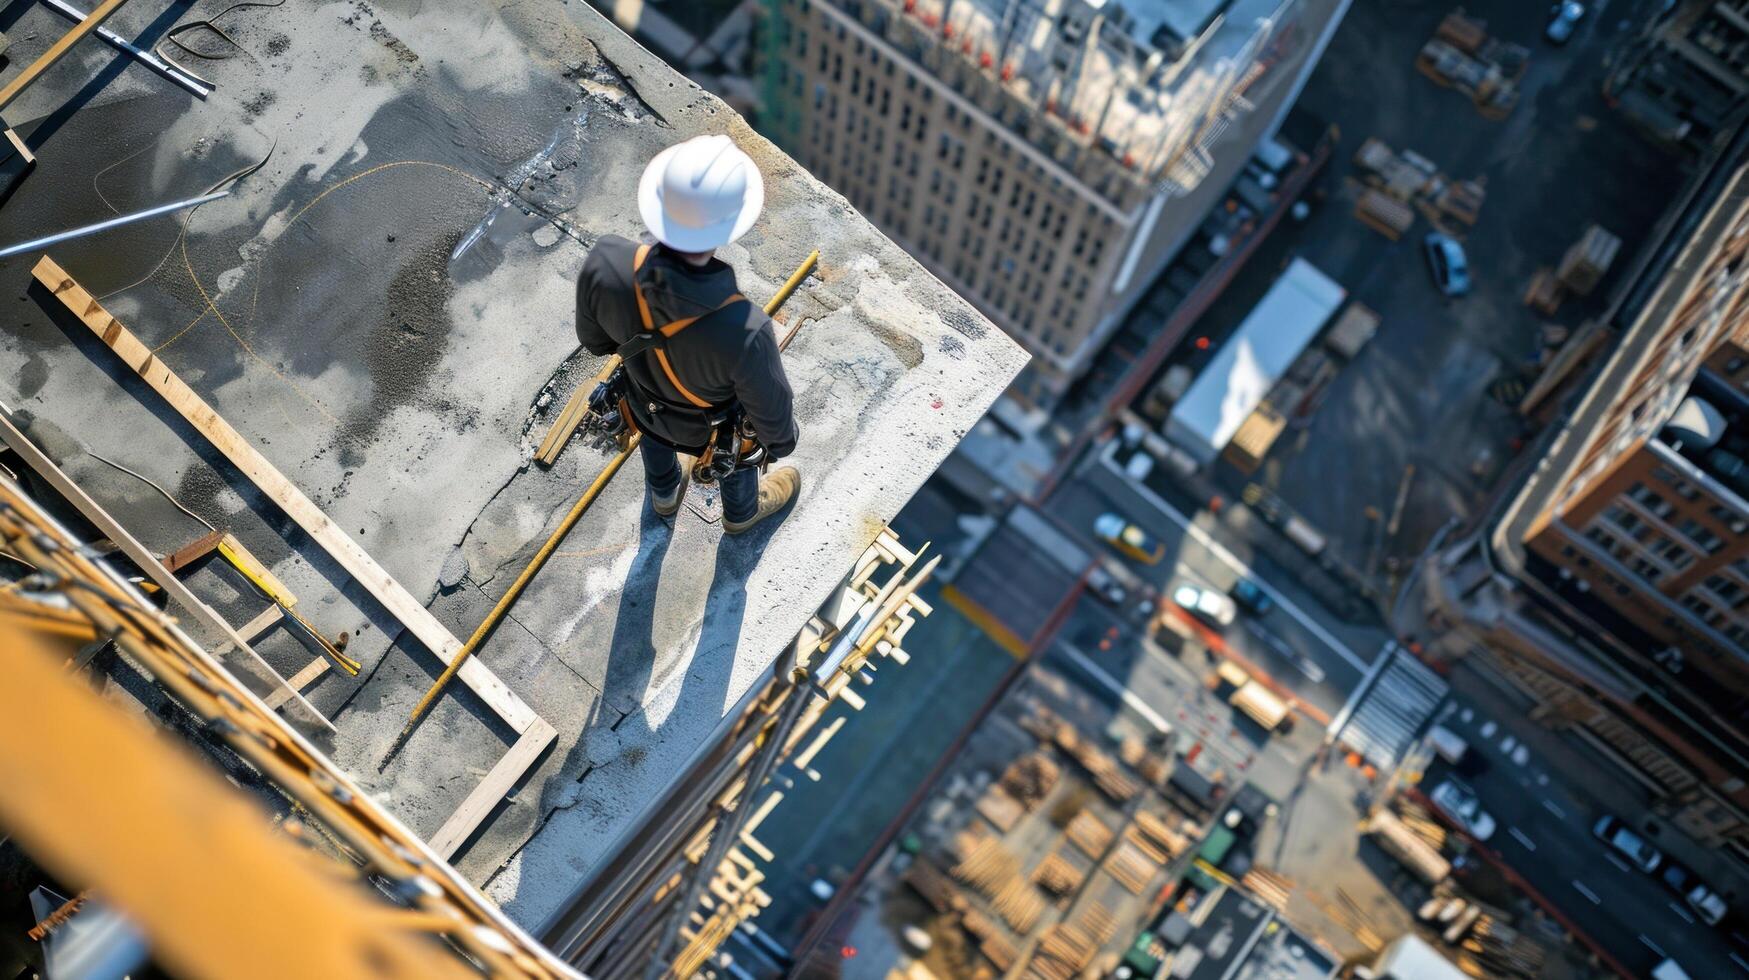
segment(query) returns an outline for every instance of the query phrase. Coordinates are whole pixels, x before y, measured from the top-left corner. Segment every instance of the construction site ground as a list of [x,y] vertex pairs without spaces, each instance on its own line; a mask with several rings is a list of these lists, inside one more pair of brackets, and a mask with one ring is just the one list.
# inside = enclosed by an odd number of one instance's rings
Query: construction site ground
[[[1338,126],[1341,135],[1309,219],[1280,225],[1191,334],[1209,337],[1211,353],[1264,294],[1291,256],[1308,259],[1383,317],[1376,337],[1329,384],[1311,417],[1291,420],[1258,473],[1246,477],[1224,464],[1216,466],[1225,491],[1235,499],[1248,481],[1265,485],[1328,537],[1335,554],[1385,590],[1391,582],[1390,558],[1413,558],[1443,523],[1475,514],[1510,463],[1528,424],[1507,405],[1526,389],[1545,323],[1574,328],[1606,307],[1609,291],[1624,281],[1637,249],[1687,177],[1687,164],[1642,140],[1600,95],[1605,56],[1656,1],[1621,2],[1588,19],[1567,47],[1554,47],[1541,40],[1547,4],[1476,0],[1463,6],[1493,34],[1531,49],[1517,108],[1503,120],[1488,120],[1457,90],[1439,87],[1415,69],[1415,55],[1453,6],[1439,2],[1391,3],[1361,1],[1352,6],[1300,100],[1301,108]],[[1447,221],[1467,250],[1475,286],[1470,295],[1448,300],[1434,288],[1421,241],[1434,228],[1423,215],[1395,242],[1352,217],[1360,186],[1353,154],[1371,137],[1427,157],[1452,179],[1484,178],[1487,197],[1474,228]],[[1612,272],[1589,297],[1569,296],[1554,317],[1543,317],[1520,302],[1537,267],[1557,264],[1566,248],[1594,221],[1619,235],[1625,244]],[[1387,529],[1407,466],[1414,466],[1396,535]],[[1197,364],[1205,356],[1186,343],[1179,356]]]
[[[524,925],[537,929],[721,727],[857,557],[1023,364],[1025,354],[857,215],[710,98],[582,5],[511,1],[451,6],[347,2],[228,7],[218,26],[182,34],[217,89],[203,102],[90,38],[10,106],[6,117],[34,147],[38,163],[0,208],[0,242],[9,243],[195,195],[252,165],[225,200],[51,249],[52,256],[181,379],[459,639],[466,639],[608,458],[576,443],[547,471],[529,459],[566,398],[599,364],[576,351],[574,279],[589,245],[605,233],[638,236],[635,177],[661,147],[704,132],[731,132],[764,171],[767,199],[761,223],[722,256],[738,267],[742,291],[763,302],[814,248],[823,260],[782,316],[805,327],[784,358],[797,395],[802,494],[786,518],[743,539],[723,540],[711,495],[699,487],[672,526],[649,511],[637,460],[611,484],[476,657],[556,735],[487,806],[454,860]],[[395,756],[389,747],[443,662],[199,432],[30,276],[38,252],[0,262],[14,312],[0,338],[0,396],[44,451],[153,551],[165,555],[218,526],[233,533],[296,594],[300,613],[330,638],[348,632],[359,677],[328,671],[306,693],[339,729],[322,746],[415,832],[430,837],[519,741],[520,729],[458,679]],[[227,3],[133,0],[110,26],[147,49],[175,23],[214,17]],[[233,625],[257,617],[266,601],[216,561],[189,572],[188,586]],[[67,28],[46,6],[13,5],[4,23],[13,64],[28,64]],[[283,676],[305,668],[312,656],[286,629],[270,628],[258,651]]]

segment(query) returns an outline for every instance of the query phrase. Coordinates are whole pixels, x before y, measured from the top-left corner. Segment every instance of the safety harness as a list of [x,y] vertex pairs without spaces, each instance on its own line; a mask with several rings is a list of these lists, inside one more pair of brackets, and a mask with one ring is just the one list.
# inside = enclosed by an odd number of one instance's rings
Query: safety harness
[[[590,401],[598,432],[622,442],[638,427],[629,403],[634,394],[643,400],[649,413],[675,415],[709,429],[708,439],[693,468],[693,480],[710,484],[744,466],[764,466],[766,455],[736,402],[720,406],[698,396],[680,380],[667,354],[666,342],[692,325],[748,301],[739,293],[732,294],[710,311],[656,326],[645,293],[641,272],[653,247],[646,244],[638,247],[633,262],[632,283],[642,330],[617,347],[622,364],[591,393]],[[661,372],[683,400],[677,401],[658,392],[646,390],[627,377],[623,364],[643,355],[652,355]]]

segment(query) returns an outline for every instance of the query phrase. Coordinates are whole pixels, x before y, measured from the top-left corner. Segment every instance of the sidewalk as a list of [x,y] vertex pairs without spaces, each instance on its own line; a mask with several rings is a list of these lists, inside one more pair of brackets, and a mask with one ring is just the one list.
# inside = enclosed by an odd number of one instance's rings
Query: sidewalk
[[1536,702],[1512,686],[1509,680],[1487,664],[1468,658],[1455,662],[1447,677],[1455,696],[1494,719],[1549,764],[1550,771],[1583,775],[1565,782],[1567,791],[1593,803],[1599,810],[1617,814],[1647,836],[1652,843],[1699,875],[1733,904],[1749,894],[1749,882],[1729,861],[1710,848],[1706,849],[1667,825],[1667,819],[1652,810],[1653,797],[1650,791],[1622,773],[1619,763],[1578,733],[1551,730],[1528,720],[1527,715]]

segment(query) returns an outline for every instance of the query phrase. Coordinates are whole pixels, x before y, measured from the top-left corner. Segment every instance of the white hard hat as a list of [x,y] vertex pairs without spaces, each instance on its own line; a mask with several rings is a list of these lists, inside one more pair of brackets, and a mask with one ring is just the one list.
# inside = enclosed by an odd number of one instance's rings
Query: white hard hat
[[659,241],[682,252],[706,252],[733,241],[749,230],[763,209],[763,180],[756,164],[725,135],[708,135],[689,140],[664,149],[647,165],[639,184],[639,208],[646,225]]

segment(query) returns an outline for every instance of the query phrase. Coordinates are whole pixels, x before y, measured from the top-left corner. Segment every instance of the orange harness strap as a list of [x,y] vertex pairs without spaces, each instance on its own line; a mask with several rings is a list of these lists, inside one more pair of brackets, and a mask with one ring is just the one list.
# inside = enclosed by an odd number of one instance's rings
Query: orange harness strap
[[[709,313],[673,321],[660,327],[656,327],[639,278],[639,273],[653,246],[645,244],[639,247],[635,256],[633,270],[633,286],[640,317],[644,331],[660,333],[664,338],[672,337]],[[714,404],[696,395],[681,382],[674,370],[662,346],[658,345],[653,350],[656,359],[667,378],[687,401],[699,408],[715,408]],[[712,312],[744,299],[738,292],[723,300]]]

